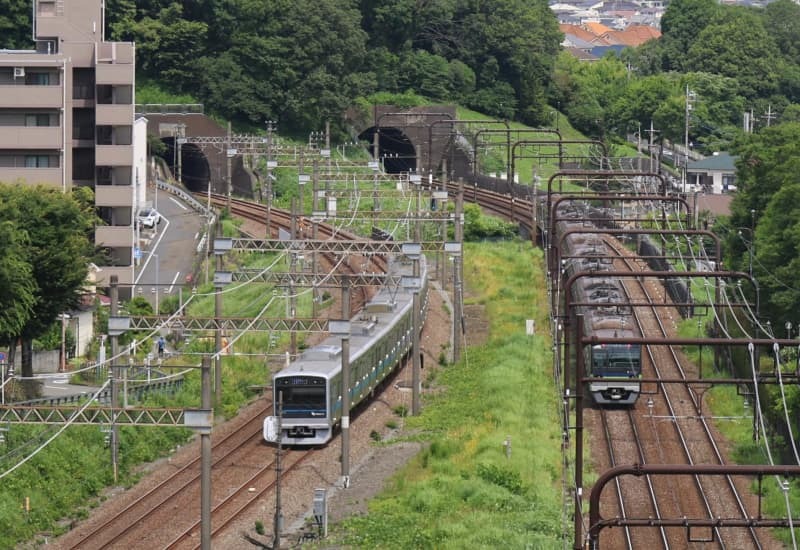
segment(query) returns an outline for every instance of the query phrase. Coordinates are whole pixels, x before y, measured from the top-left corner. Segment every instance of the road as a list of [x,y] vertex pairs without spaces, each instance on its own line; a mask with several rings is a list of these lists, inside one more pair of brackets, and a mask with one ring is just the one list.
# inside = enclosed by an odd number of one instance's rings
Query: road
[[140,232],[141,257],[137,263],[134,280],[134,295],[145,297],[155,308],[162,299],[179,294],[191,273],[200,237],[206,221],[203,216],[166,191],[160,190],[148,189],[148,199],[162,216],[162,221],[153,230],[142,228]]

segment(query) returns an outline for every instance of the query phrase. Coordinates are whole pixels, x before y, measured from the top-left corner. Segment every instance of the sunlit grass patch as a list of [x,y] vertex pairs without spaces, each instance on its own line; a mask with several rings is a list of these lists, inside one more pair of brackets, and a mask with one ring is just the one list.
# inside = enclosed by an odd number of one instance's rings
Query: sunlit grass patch
[[553,548],[558,546],[560,527],[560,430],[551,371],[550,341],[544,329],[541,335],[526,336],[525,319],[533,319],[543,329],[547,326],[547,305],[542,278],[541,255],[522,242],[498,242],[487,245],[468,245],[464,252],[469,258],[465,272],[472,301],[486,305],[485,312],[492,327],[486,344],[466,348],[459,363],[441,370],[436,382],[447,390],[426,395],[422,416],[406,419],[408,428],[422,429],[432,443],[396,476],[390,489],[371,504],[369,516],[347,520],[334,530],[334,540],[356,547],[407,548]]

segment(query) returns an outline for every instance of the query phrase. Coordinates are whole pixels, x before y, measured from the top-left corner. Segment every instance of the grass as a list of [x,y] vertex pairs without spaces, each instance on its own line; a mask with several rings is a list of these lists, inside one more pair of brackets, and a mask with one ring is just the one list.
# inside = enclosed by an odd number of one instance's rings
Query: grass
[[[715,424],[721,433],[731,445],[730,460],[737,464],[750,465],[765,465],[771,462],[765,446],[768,440],[774,464],[793,464],[795,459],[779,456],[778,449],[788,449],[788,436],[777,434],[771,429],[766,438],[760,433],[757,441],[754,437],[753,402],[756,396],[750,395],[746,399],[734,385],[716,385],[705,392],[704,403],[715,419]],[[760,489],[763,500],[763,510],[766,516],[776,518],[785,517],[790,514],[795,517],[800,506],[800,485],[796,479],[789,483],[790,490],[786,494],[775,478],[769,476],[763,479]],[[704,347],[692,346],[684,350],[691,361],[701,364],[704,377],[726,378],[732,376],[726,369],[715,370],[713,352],[709,345]],[[783,411],[779,387],[763,385],[759,389],[762,409],[772,409],[772,417],[782,417]],[[699,327],[697,317],[682,321],[678,334],[682,337],[704,337],[702,329],[709,320],[709,315],[701,316]],[[789,546],[793,543],[789,529],[774,529],[773,532],[779,541]],[[796,384],[785,387],[786,401],[791,404],[799,398]],[[749,361],[744,350],[736,349],[733,355],[735,364],[744,364]],[[761,369],[771,371],[772,363],[770,358],[763,358]],[[759,489],[758,483],[754,481],[751,487],[753,493],[758,495]],[[787,513],[787,500],[791,511]],[[738,376],[746,376],[743,370]],[[800,535],[795,529],[795,537]]]
[[[554,548],[560,545],[561,499],[560,487],[560,430],[551,371],[550,339],[545,335],[525,336],[525,319],[535,318],[539,327],[547,326],[547,304],[543,280],[542,253],[516,241],[465,246],[467,283],[472,303],[483,304],[491,327],[487,343],[478,347],[468,347],[459,363],[444,368],[437,376],[437,383],[447,390],[426,396],[422,416],[407,419],[407,426],[431,444],[394,479],[389,490],[371,503],[368,515],[349,519],[335,526],[326,546],[340,544],[361,548]],[[506,453],[508,439],[511,449]]]

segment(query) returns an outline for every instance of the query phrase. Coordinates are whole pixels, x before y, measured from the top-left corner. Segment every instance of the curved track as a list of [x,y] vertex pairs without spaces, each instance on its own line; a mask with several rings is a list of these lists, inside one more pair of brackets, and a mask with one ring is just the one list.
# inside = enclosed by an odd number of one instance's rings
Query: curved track
[[[175,470],[140,494],[132,501],[95,524],[80,526],[68,534],[63,547],[69,549],[136,548],[148,547],[177,549],[199,547],[200,525],[200,460],[198,456],[182,464],[173,463]],[[238,427],[221,439],[214,438],[212,454],[212,484],[214,491],[212,506],[212,539],[225,531],[238,517],[266,499],[275,489],[275,462],[266,460],[262,435],[263,418],[272,410],[271,400],[262,398],[259,405],[240,416]],[[265,206],[242,200],[231,200],[231,214],[262,224],[261,231],[265,231]],[[315,451],[311,450],[290,450],[283,453],[282,476],[292,475]],[[271,221],[276,235],[278,226],[291,231],[292,217],[284,211],[271,209]],[[355,239],[355,235],[335,230],[324,224],[319,224],[317,238]],[[371,256],[356,265],[370,264],[375,271],[386,269],[386,258]],[[351,303],[352,311],[358,310],[369,297],[370,289],[364,288]],[[328,263],[340,271],[355,272],[349,263],[330,258]],[[227,198],[215,194],[212,201],[218,205],[225,205]],[[173,518],[168,524],[153,528],[165,515]]]

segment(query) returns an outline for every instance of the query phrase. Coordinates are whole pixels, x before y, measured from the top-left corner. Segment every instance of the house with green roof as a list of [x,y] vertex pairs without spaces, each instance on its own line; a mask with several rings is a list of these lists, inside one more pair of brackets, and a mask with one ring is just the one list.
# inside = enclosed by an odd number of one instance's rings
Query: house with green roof
[[736,191],[736,170],[735,163],[738,157],[730,155],[726,152],[719,152],[700,160],[689,162],[687,168],[687,176],[686,180],[689,188],[698,191],[714,194],[730,193]]

